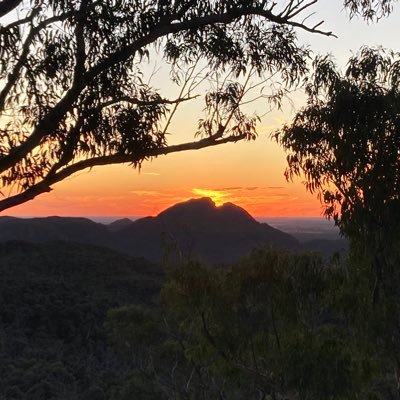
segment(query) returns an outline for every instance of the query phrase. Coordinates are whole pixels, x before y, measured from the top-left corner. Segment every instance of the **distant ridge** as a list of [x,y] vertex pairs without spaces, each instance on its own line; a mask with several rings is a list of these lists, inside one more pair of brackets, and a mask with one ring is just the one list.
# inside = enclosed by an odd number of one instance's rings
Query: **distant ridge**
[[92,244],[107,247],[113,247],[113,239],[112,235],[107,227],[103,225],[86,218],[76,217],[65,217],[49,216],[51,217],[31,218],[26,219],[10,217],[0,217],[0,242],[15,240],[40,243],[52,241],[62,241],[75,242],[85,244]]
[[199,198],[176,204],[163,211],[155,217],[147,217],[133,221],[127,218],[117,220],[108,225],[98,223],[86,218],[76,218],[54,217],[24,219],[8,217],[0,217],[0,242],[15,240],[40,243],[54,241],[63,241],[97,245],[110,248],[135,257],[143,257],[153,262],[159,262],[169,257],[198,259],[210,263],[227,263],[232,262],[248,254],[254,247],[267,245],[287,249],[299,249],[299,243],[294,237],[270,226],[266,223],[259,223],[244,209],[232,203],[226,203],[218,208],[210,198]]
[[212,263],[225,263],[234,261],[246,255],[255,247],[263,245],[270,245],[275,247],[293,249],[298,247],[298,241],[291,236],[268,225],[257,222],[246,210],[232,203],[226,203],[218,208],[210,198],[199,198],[176,204],[160,213],[155,217],[147,217],[135,221],[115,233],[118,239],[117,243],[121,251],[125,249],[130,254],[140,255],[152,261],[158,262],[171,253],[175,252],[178,256],[203,260]]
[[129,225],[133,222],[131,219],[127,218],[123,218],[114,221],[107,225],[108,229],[113,232],[117,231]]

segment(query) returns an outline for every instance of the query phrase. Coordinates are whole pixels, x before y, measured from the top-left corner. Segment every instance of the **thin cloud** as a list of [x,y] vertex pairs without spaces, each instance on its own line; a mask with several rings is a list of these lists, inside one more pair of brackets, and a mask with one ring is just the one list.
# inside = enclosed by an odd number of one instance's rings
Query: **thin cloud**
[[246,187],[245,190],[251,191],[255,190],[260,189],[258,186],[254,186],[252,187]]
[[210,190],[218,192],[231,191],[236,191],[241,190],[244,188],[242,187],[222,187],[224,188],[219,188],[212,189]]
[[158,172],[144,172],[141,174],[149,176],[159,176],[162,174]]
[[161,194],[157,191],[141,190],[132,190],[128,192],[131,194],[133,194],[139,196],[158,196]]
[[246,187],[242,186],[236,186],[234,187],[223,187],[211,189],[210,190],[221,192],[232,191],[242,191],[247,190],[245,191],[264,190],[281,190],[286,188],[282,186],[250,186]]
[[96,196],[95,201],[99,202],[110,201],[117,201],[126,199],[126,196],[112,195],[110,196],[105,196],[97,197]]

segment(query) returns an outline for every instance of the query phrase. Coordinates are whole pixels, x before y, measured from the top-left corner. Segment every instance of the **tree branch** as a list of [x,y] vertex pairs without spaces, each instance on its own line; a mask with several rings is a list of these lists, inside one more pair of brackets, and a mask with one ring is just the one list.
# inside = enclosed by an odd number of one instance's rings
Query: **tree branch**
[[22,3],[22,0],[4,0],[0,1],[0,17],[2,17],[14,9],[21,3]]
[[40,6],[33,8],[32,12],[26,17],[17,20],[9,23],[8,25],[2,26],[0,28],[0,32],[9,30],[20,26],[29,23],[33,21],[33,20],[40,11]]
[[52,191],[51,185],[61,181],[79,171],[97,166],[113,164],[137,163],[147,158],[173,153],[190,150],[195,150],[218,145],[240,141],[247,136],[243,134],[238,136],[233,135],[217,140],[212,137],[207,138],[194,142],[189,142],[151,150],[140,154],[118,154],[96,157],[80,161],[68,166],[56,173],[47,176],[41,181],[22,192],[0,201],[0,212],[34,199],[38,195]]
[[28,58],[30,47],[36,35],[44,28],[52,23],[62,21],[72,15],[72,13],[67,13],[60,15],[51,17],[46,20],[40,22],[36,27],[32,28],[22,46],[22,51],[18,58],[18,60],[14,67],[8,76],[6,83],[0,92],[0,112],[4,111],[4,107],[6,99],[10,91],[17,81],[21,70],[25,64]]
[[86,78],[91,79],[104,70],[109,68],[118,63],[125,61],[137,52],[139,48],[145,47],[147,45],[154,42],[161,37],[171,34],[175,34],[190,29],[199,29],[212,24],[230,24],[235,20],[245,16],[256,15],[261,16],[271,22],[293,26],[314,33],[318,33],[327,36],[334,36],[332,32],[317,30],[302,24],[290,20],[290,18],[273,14],[270,10],[266,10],[260,7],[248,7],[244,8],[239,8],[220,14],[214,14],[192,18],[189,20],[162,25],[159,26],[147,35],[139,39],[135,42],[127,46],[122,47],[111,55],[88,71]]
[[76,43],[75,56],[75,63],[73,79],[73,86],[76,81],[81,79],[85,72],[86,53],[85,46],[85,41],[84,34],[85,30],[84,27],[86,19],[87,6],[87,2],[83,1],[77,15],[76,21],[75,36]]
[[313,33],[317,33],[328,36],[334,36],[331,32],[327,32],[311,28],[303,24],[292,21],[286,17],[273,14],[269,9],[264,9],[261,7],[241,7],[223,13],[207,15],[198,17],[194,17],[189,20],[173,23],[160,24],[150,32],[128,45],[122,47],[91,68],[84,74],[80,77],[79,81],[75,81],[65,95],[36,126],[30,136],[22,143],[18,146],[14,147],[7,155],[3,155],[0,159],[0,174],[21,160],[37,146],[41,143],[43,139],[53,131],[65,114],[72,106],[81,92],[96,76],[119,63],[126,61],[138,51],[143,48],[163,37],[171,34],[175,34],[187,30],[200,29],[212,24],[229,24],[236,20],[246,16],[255,15],[261,16],[271,22],[293,26]]
[[105,102],[100,104],[95,110],[99,110],[115,105],[119,103],[129,103],[134,105],[143,106],[153,106],[163,104],[170,105],[174,105],[191,100],[199,97],[201,95],[193,95],[195,96],[179,97],[173,100],[162,98],[155,100],[150,100],[148,101],[142,100],[128,96],[123,96],[116,99]]

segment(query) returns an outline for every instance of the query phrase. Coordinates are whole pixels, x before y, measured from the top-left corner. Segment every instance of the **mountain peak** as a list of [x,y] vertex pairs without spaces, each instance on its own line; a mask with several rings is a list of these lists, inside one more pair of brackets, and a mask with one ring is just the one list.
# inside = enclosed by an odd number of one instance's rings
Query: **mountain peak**
[[123,219],[119,219],[112,222],[107,225],[108,229],[112,232],[115,232],[131,224],[132,224],[133,221],[131,219],[127,218],[121,218]]
[[162,216],[168,214],[177,210],[191,210],[195,211],[204,210],[214,210],[217,208],[214,202],[211,198],[207,197],[200,198],[193,198],[183,202],[177,203],[166,209],[161,212],[158,216]]
[[144,257],[154,262],[158,262],[171,254],[192,259],[198,259],[213,263],[223,263],[232,262],[244,256],[256,246],[269,245],[286,248],[295,248],[299,245],[293,237],[266,224],[260,224],[243,208],[232,203],[226,203],[218,207],[211,198],[204,197],[190,200],[175,205],[165,210],[156,217],[145,217],[132,222],[128,219],[118,220],[108,226],[83,218],[71,218],[55,217],[27,219],[0,218],[0,241],[21,240],[36,242],[45,242],[58,240],[105,246],[138,257]]
[[200,225],[209,224],[218,224],[229,226],[238,226],[242,224],[252,224],[257,223],[253,217],[244,209],[232,203],[225,203],[218,207],[211,198],[207,197],[195,198],[184,202],[178,203],[161,212],[157,217],[165,223],[196,224]]
[[227,202],[222,205],[219,207],[219,211],[231,214],[238,214],[242,215],[242,217],[252,221],[257,222],[256,221],[250,213],[243,208],[235,204],[230,202]]
[[269,245],[286,248],[293,248],[297,247],[297,241],[292,237],[265,224],[260,224],[243,208],[232,203],[226,203],[218,207],[211,198],[205,197],[190,200],[176,204],[164,210],[156,217],[138,220],[118,232],[118,243],[133,254],[142,256],[156,262],[163,258],[165,249],[176,249],[177,253],[189,258],[200,259],[213,263],[220,263],[231,262],[244,256],[256,246]]

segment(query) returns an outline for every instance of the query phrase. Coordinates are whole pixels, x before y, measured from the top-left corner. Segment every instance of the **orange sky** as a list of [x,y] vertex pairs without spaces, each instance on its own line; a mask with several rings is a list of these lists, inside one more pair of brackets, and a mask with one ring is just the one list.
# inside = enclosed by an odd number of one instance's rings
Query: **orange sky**
[[[56,185],[51,193],[42,195],[29,203],[4,211],[2,215],[31,216],[37,215],[90,216],[122,216],[155,215],[170,205],[190,198],[208,195],[218,202],[231,201],[245,208],[254,216],[321,216],[322,208],[316,196],[307,193],[299,180],[294,183],[287,183],[283,175],[286,164],[284,151],[269,139],[269,133],[278,128],[293,115],[294,109],[302,106],[304,98],[297,92],[293,97],[293,105],[286,104],[282,112],[276,112],[266,115],[259,128],[259,138],[254,142],[244,142],[196,151],[169,155],[144,163],[140,172],[127,166],[109,166],[82,173]],[[301,43],[307,43],[317,52],[332,52],[340,65],[344,65],[347,59],[362,45],[382,45],[398,52],[398,36],[392,33],[397,32],[400,19],[400,7],[388,18],[375,25],[369,25],[360,20],[349,21],[341,5],[342,1],[322,0],[317,5],[315,18],[325,20],[325,27],[334,31],[340,37],[336,39],[309,34],[304,32],[299,34]],[[202,104],[193,105],[185,104],[175,119],[169,144],[192,140],[197,127],[197,119],[201,118]],[[174,98],[177,92],[165,77],[169,74],[164,70],[156,84],[164,96]],[[258,112],[264,113],[263,104],[257,104]]]
[[[59,215],[64,216],[138,216],[155,215],[175,203],[197,197],[211,197],[218,204],[225,202],[232,202],[241,206],[255,216],[321,216],[322,208],[316,196],[308,194],[299,179],[296,183],[285,182],[284,171],[286,166],[285,153],[270,137],[270,133],[283,125],[285,113],[276,111],[268,115],[259,126],[259,137],[255,141],[230,144],[194,151],[177,153],[144,162],[140,171],[126,165],[119,165],[100,167],[79,173],[53,186],[54,191],[39,196],[32,201],[5,211],[2,215],[27,216]],[[171,129],[174,133],[168,142],[172,144],[193,140],[193,134],[196,130],[197,118],[187,118],[187,115],[201,114],[201,110],[187,105],[177,116]]]
[[315,196],[306,193],[300,182],[293,184],[286,182],[283,173],[285,166],[285,157],[281,149],[265,135],[261,135],[255,142],[248,142],[225,145],[221,147],[165,156],[143,164],[141,171],[134,170],[128,166],[116,166],[100,167],[88,172],[84,172],[56,185],[51,193],[42,195],[33,201],[9,210],[3,214],[21,216],[48,215],[81,216],[122,216],[155,215],[172,204],[196,197],[211,197],[217,204],[230,201],[243,207],[255,216],[286,216],[290,215],[321,216],[321,205]]

